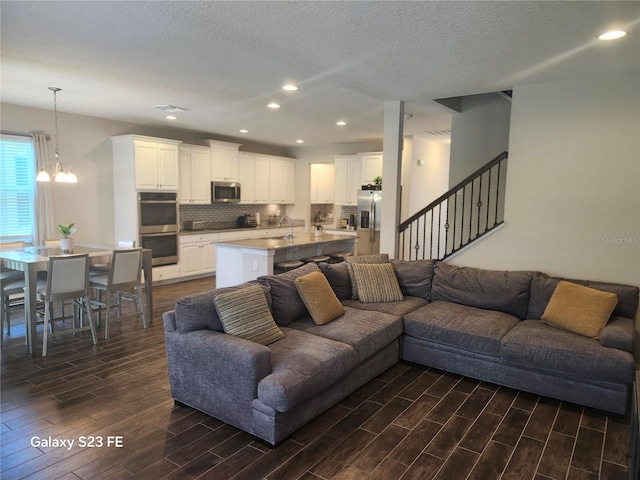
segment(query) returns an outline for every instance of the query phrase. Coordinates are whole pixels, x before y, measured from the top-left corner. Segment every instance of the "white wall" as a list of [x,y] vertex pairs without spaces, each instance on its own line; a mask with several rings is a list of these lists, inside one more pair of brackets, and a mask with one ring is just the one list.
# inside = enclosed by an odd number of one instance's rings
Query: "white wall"
[[452,117],[450,159],[449,188],[454,186],[476,170],[480,168],[502,152],[508,150],[510,124],[511,102],[503,97],[495,93],[462,97],[461,101],[462,111]]
[[[453,258],[452,263],[480,268],[538,270],[558,276],[640,285],[640,88],[640,75],[636,72],[573,82],[561,82],[521,86],[514,89],[504,228]],[[640,313],[636,319],[636,330],[640,332]]]
[[[441,141],[435,141],[426,136],[417,135],[405,140],[405,157],[403,163],[403,197],[402,220],[404,220],[426,206],[448,190],[449,174],[450,145]],[[418,165],[418,160],[422,161],[424,165]],[[406,146],[410,142],[410,151]]]

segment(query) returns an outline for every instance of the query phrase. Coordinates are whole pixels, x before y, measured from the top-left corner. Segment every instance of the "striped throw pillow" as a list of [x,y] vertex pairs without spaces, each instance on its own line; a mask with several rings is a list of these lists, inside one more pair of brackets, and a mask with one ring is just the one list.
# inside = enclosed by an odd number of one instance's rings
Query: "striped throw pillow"
[[351,299],[355,300],[359,299],[357,283],[353,271],[352,264],[358,263],[361,264],[372,264],[389,263],[389,258],[387,253],[383,253],[381,254],[375,254],[351,256],[346,258],[347,270],[351,281],[352,293]]
[[368,264],[353,263],[352,266],[358,289],[359,300],[363,303],[372,303],[402,301],[404,298],[401,290],[392,263]]
[[277,326],[269,309],[266,298],[261,286],[256,284],[245,288],[217,295],[214,302],[225,333],[264,345],[268,345],[286,336]]

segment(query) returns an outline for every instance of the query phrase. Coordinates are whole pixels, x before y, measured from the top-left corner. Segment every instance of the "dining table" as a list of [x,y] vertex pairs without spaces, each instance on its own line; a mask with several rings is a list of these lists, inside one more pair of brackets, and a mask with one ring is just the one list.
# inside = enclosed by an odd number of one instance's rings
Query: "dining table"
[[[26,341],[30,355],[36,353],[36,344],[35,340],[36,334],[37,314],[36,310],[37,300],[36,289],[38,272],[47,270],[49,258],[55,256],[81,254],[88,254],[91,263],[101,263],[108,262],[113,253],[118,247],[110,244],[92,243],[82,243],[74,245],[72,253],[64,251],[58,246],[27,246],[16,248],[0,248],[0,266],[4,269],[10,269],[24,272],[24,278],[25,282],[24,295],[25,300],[24,304],[26,329]],[[142,267],[144,274],[145,304],[145,312],[148,323],[152,322],[153,301],[152,284],[152,249],[143,249]]]

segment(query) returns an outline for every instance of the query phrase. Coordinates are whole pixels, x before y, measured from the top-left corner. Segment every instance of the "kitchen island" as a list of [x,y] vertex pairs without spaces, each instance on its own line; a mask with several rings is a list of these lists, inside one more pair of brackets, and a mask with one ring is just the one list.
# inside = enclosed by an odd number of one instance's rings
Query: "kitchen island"
[[288,260],[295,260],[320,255],[327,255],[331,253],[347,251],[355,253],[357,238],[353,236],[324,234],[319,237],[312,233],[297,233],[292,236],[280,236],[268,238],[256,238],[224,241],[216,243],[217,251],[216,282],[216,288],[236,285],[247,281],[256,279],[260,276],[273,274],[275,264]]

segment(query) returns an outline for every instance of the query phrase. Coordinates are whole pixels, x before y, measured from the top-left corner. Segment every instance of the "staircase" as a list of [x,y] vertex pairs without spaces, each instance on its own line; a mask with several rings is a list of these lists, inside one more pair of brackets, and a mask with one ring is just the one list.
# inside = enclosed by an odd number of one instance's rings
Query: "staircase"
[[503,223],[504,201],[508,152],[503,152],[434,201],[399,225],[399,257],[404,260],[431,259],[441,260],[455,253],[489,233]]

